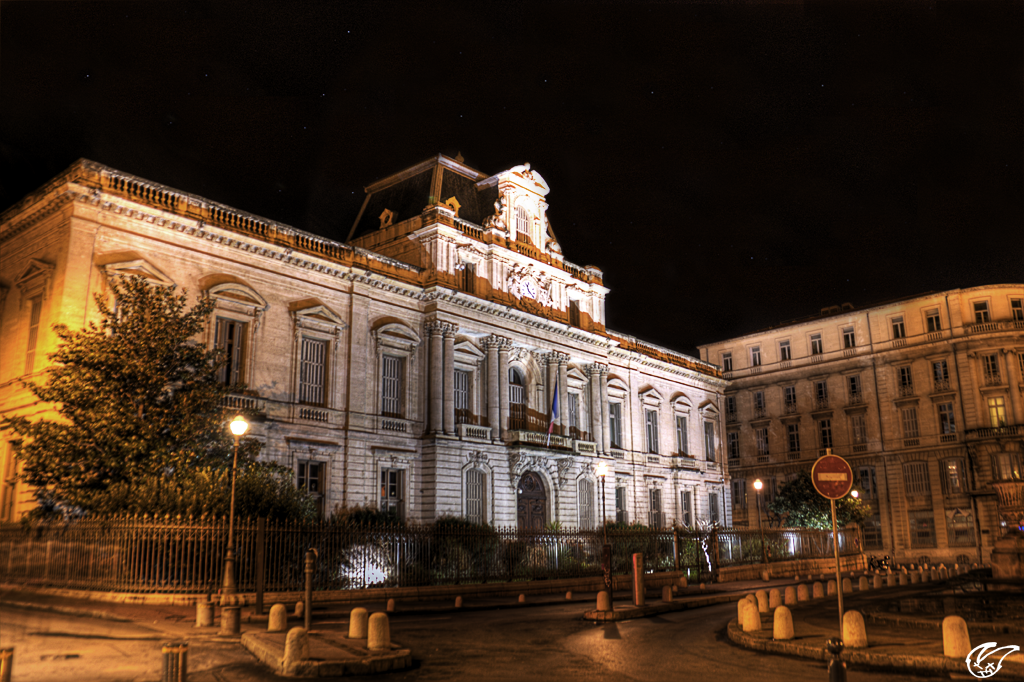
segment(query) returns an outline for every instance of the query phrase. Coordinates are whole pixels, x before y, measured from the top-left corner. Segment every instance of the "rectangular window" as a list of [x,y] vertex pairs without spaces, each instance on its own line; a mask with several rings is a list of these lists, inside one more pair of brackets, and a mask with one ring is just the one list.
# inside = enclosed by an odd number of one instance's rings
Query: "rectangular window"
[[732,356],[731,353],[722,353],[722,363],[723,371],[728,372],[734,371],[733,370]]
[[765,416],[765,397],[763,391],[757,391],[753,393],[754,413],[754,417],[759,418]]
[[759,346],[755,346],[750,349],[750,363],[751,367],[757,367],[761,365],[761,354]]
[[916,407],[908,407],[901,410],[903,433],[905,439],[915,439],[919,437],[919,432],[918,421],[916,411]]
[[717,492],[709,492],[708,496],[709,506],[709,518],[712,524],[719,524],[721,520],[719,504],[719,496]]
[[0,447],[2,447],[2,458],[0,458],[0,521],[7,522],[14,521],[14,510],[17,485],[17,462],[14,452],[14,443],[0,441]]
[[475,269],[475,264],[469,263],[465,263],[463,267],[461,284],[463,291],[471,294],[475,293],[476,274]]
[[618,402],[609,402],[609,428],[611,444],[611,448],[622,448],[622,404]]
[[746,509],[746,488],[745,481],[741,479],[733,479],[731,483],[732,497],[732,504],[734,509]]
[[810,347],[812,355],[817,355],[822,354],[823,350],[822,337],[820,333],[811,334],[810,339]]
[[568,392],[569,433],[572,438],[580,438],[582,435],[580,429],[580,409],[579,394]]
[[822,419],[818,421],[819,448],[823,450],[830,449],[833,447],[831,424],[831,419]]
[[963,459],[946,459],[943,464],[945,491],[947,495],[957,495],[966,492],[966,480],[964,474],[964,464]]
[[877,489],[875,468],[871,466],[864,466],[857,469],[858,485],[861,496],[865,499],[874,499],[877,495]]
[[392,515],[400,520],[404,520],[404,478],[402,470],[385,468],[381,470],[380,510],[388,515]]
[[315,501],[318,515],[323,518],[324,512],[325,473],[326,463],[298,459],[297,487],[311,494]]
[[454,373],[454,385],[455,419],[457,424],[465,424],[472,423],[472,418],[470,406],[470,371],[456,369]]
[[865,549],[883,549],[882,527],[881,526],[880,517],[878,515],[867,518],[863,523],[862,528]]
[[645,417],[647,449],[648,453],[656,454],[659,452],[658,447],[659,434],[658,429],[658,414],[656,410],[645,410]]
[[403,410],[402,389],[404,369],[404,358],[384,354],[382,358],[382,415],[389,417],[403,418]]
[[788,452],[791,454],[798,454],[800,451],[800,447],[799,424],[793,423],[787,425],[787,440]]
[[949,387],[949,379],[948,368],[946,360],[941,360],[932,363],[934,384],[936,390],[947,390]]
[[618,402],[609,402],[609,428],[611,444],[611,448],[622,448],[622,404]]
[[930,484],[928,476],[928,466],[927,462],[912,462],[904,465],[904,472],[905,486],[907,495],[922,495],[930,493]]
[[622,486],[617,486],[615,489],[615,505],[616,523],[620,524],[624,524],[628,523],[628,518],[626,498],[626,488]]
[[28,335],[28,340],[26,349],[24,373],[31,374],[34,370],[36,350],[38,343],[38,335],[41,317],[42,296],[36,296],[30,299],[31,308],[30,313]]
[[578,483],[578,498],[579,528],[589,530],[595,528],[594,499],[594,491],[595,487],[592,481],[586,478],[581,478]]
[[716,462],[715,451],[715,444],[714,423],[709,421],[704,421],[704,428],[705,452],[706,461],[711,462]]
[[247,323],[220,317],[216,319],[215,336],[215,347],[222,351],[225,363],[219,370],[218,380],[226,385],[234,386],[245,382],[244,370]]
[[989,309],[987,301],[978,301],[973,303],[973,307],[975,319],[975,323],[986,323],[990,321]]
[[688,490],[684,490],[680,492],[681,504],[681,525],[685,527],[692,527],[693,523],[692,491]]
[[899,386],[903,389],[913,388],[913,379],[912,368],[909,366],[903,366],[898,368],[899,378]]
[[726,396],[726,401],[725,406],[727,415],[732,416],[736,415],[736,401],[734,396]]
[[947,435],[956,433],[955,419],[952,402],[938,404],[938,409],[940,429],[940,434]]
[[327,374],[326,360],[327,354],[327,341],[302,337],[301,342],[300,376],[299,385],[299,401],[304,404],[319,405],[325,405],[325,386]]
[[847,382],[849,393],[851,403],[859,403],[862,399],[860,377],[857,375],[847,377]]
[[985,385],[999,385],[1001,382],[998,360],[998,356],[995,354],[981,355],[984,379]]
[[953,547],[967,547],[975,545],[974,525],[973,514],[956,509],[946,511],[947,519],[947,524],[948,544]]
[[786,386],[784,389],[784,400],[786,408],[795,408],[797,403],[796,391],[795,386]]
[[990,426],[994,428],[1004,427],[1007,425],[1005,405],[1005,401],[1003,397],[994,397],[987,400],[990,420]]
[[1020,299],[1010,299],[1011,309],[1011,313],[1013,321],[1024,321],[1024,302]]
[[662,513],[661,490],[653,487],[649,492],[649,527],[654,528],[660,528],[663,526]]
[[866,444],[867,440],[866,423],[865,414],[855,414],[850,417],[851,423],[851,429],[853,441],[854,444]]
[[580,309],[579,302],[575,300],[569,300],[569,325],[576,327],[580,327],[581,323]]
[[828,390],[826,381],[815,381],[815,389],[816,409],[822,409],[827,408],[829,403],[828,398]]
[[755,429],[755,435],[757,450],[758,461],[763,462],[768,460],[769,456],[768,429],[766,428]]
[[739,448],[739,434],[734,431],[727,433],[727,441],[728,455],[729,459],[736,459],[740,457]]
[[911,545],[912,548],[924,548],[935,547],[935,528],[933,512],[930,510],[908,511]]
[[844,348],[849,349],[856,347],[855,332],[853,327],[842,328],[842,332]]
[[484,472],[478,469],[471,469],[466,472],[466,519],[481,526],[487,522],[486,509],[486,481]]
[[765,505],[770,504],[774,501],[776,493],[776,481],[774,477],[766,478],[763,482],[763,498]]
[[676,415],[676,422],[677,452],[683,455],[688,455],[688,420],[686,416]]
[[936,332],[941,330],[941,322],[938,309],[936,308],[925,311],[926,321],[926,328],[929,333]]
[[892,339],[902,339],[906,337],[904,322],[902,315],[900,316],[891,318]]
[[779,342],[779,357],[780,361],[787,361],[791,360],[791,349],[789,340],[784,340]]

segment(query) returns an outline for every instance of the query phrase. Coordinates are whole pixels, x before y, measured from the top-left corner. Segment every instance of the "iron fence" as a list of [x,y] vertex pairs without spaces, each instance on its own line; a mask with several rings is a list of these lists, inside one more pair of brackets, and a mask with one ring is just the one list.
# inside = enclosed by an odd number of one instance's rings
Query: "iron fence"
[[[464,524],[409,526],[368,526],[332,523],[304,524],[235,519],[235,542],[238,591],[251,592],[257,590],[257,563],[261,558],[263,588],[269,592],[300,590],[304,584],[303,557],[310,547],[318,554],[313,588],[323,590],[442,585],[601,576],[603,530],[562,529],[555,531],[528,532],[513,528],[472,527]],[[128,592],[214,593],[221,584],[228,529],[227,518],[186,518],[115,517],[80,520],[58,524],[0,524],[0,579],[11,582],[40,583],[82,589]],[[756,531],[614,528],[606,533],[612,549],[612,574],[628,574],[633,553],[643,552],[648,571],[681,570],[695,580],[711,579],[718,567],[762,561],[760,534]],[[764,533],[770,561],[832,557],[831,534],[824,531],[773,529]],[[840,533],[840,554],[859,553],[856,531],[845,530]]]

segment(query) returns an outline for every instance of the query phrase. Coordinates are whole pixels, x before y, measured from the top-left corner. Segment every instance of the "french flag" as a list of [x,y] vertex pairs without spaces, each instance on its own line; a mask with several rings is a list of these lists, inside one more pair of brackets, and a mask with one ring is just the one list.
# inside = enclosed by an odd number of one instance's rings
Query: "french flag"
[[546,447],[550,446],[550,437],[551,437],[559,410],[559,389],[558,380],[556,377],[556,382],[554,394],[552,401],[548,430],[547,431],[547,436]]

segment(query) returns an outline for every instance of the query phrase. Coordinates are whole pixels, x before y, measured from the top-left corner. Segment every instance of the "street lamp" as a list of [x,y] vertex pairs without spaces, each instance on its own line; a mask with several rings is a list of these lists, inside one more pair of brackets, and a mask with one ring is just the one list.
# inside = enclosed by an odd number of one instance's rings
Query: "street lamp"
[[234,451],[232,471],[232,482],[230,504],[228,544],[224,564],[224,572],[221,595],[221,606],[227,605],[231,598],[236,592],[236,584],[234,570],[234,538],[233,533],[235,506],[235,490],[239,442],[240,438],[247,432],[249,425],[239,413],[229,424],[229,428],[234,438]]
[[596,468],[596,475],[600,478],[601,484],[601,496],[603,535],[604,544],[602,550],[602,565],[604,573],[604,578],[605,588],[611,596],[612,591],[611,576],[611,548],[608,542],[607,529],[607,518],[605,508],[605,481],[608,471],[606,462],[599,462]]
[[758,516],[758,522],[761,539],[762,557],[763,563],[767,569],[767,562],[768,564],[761,514],[761,493],[763,486],[763,482],[759,479],[754,480],[754,487],[756,491]]
[[859,498],[859,492],[856,490],[852,490],[850,494],[855,499]]

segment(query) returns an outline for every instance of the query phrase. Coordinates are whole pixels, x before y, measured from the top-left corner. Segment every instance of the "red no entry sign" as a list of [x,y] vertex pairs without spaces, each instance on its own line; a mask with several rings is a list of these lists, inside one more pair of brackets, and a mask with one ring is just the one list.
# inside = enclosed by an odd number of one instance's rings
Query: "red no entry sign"
[[849,493],[853,485],[853,472],[849,464],[841,457],[829,454],[818,459],[812,467],[811,476],[814,487],[822,496],[833,500],[842,498]]

